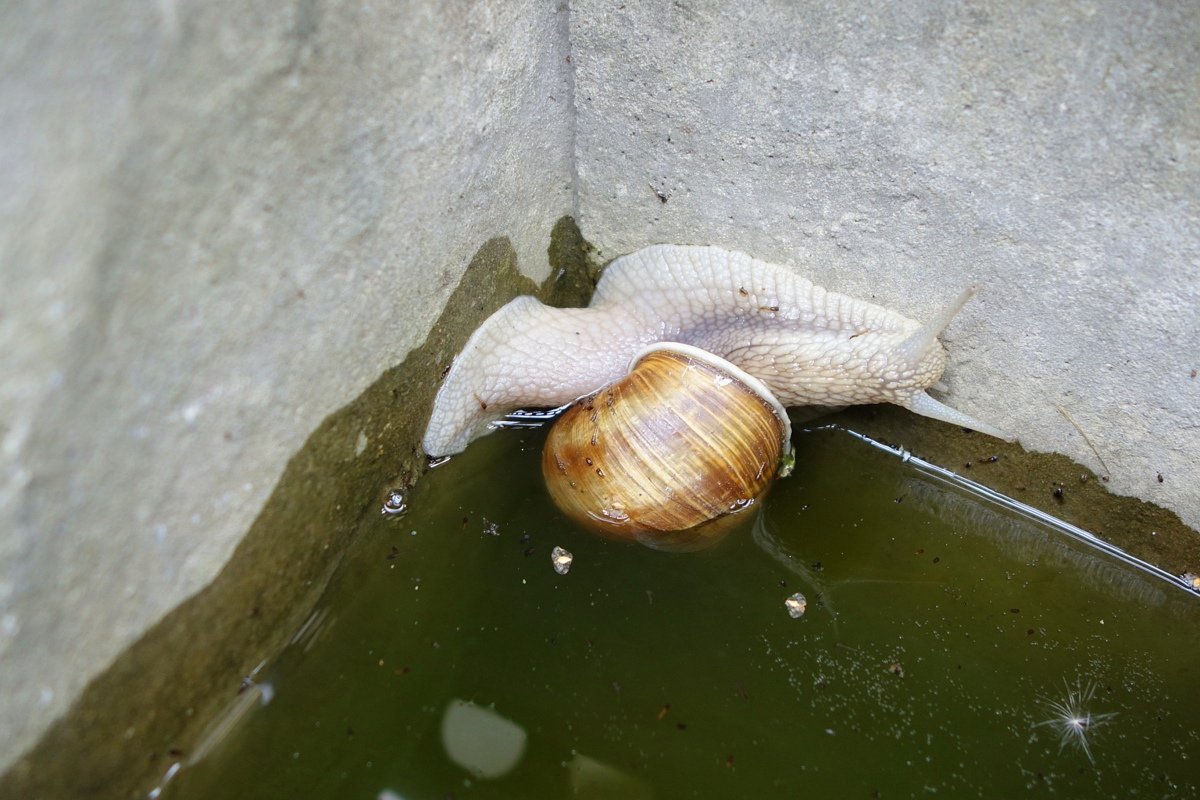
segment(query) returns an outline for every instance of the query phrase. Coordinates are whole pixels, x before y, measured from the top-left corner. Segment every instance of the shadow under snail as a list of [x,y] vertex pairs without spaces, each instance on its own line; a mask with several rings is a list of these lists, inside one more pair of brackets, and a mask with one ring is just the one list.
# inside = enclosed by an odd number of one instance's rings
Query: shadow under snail
[[[664,376],[657,376],[671,391],[651,387],[642,377],[685,359],[688,371],[724,370],[721,382],[759,384],[752,392],[765,406],[840,406],[889,402],[930,417],[1012,441],[1012,437],[933,398],[926,390],[937,386],[948,360],[938,336],[975,292],[971,287],[925,325],[881,306],[817,287],[789,269],[717,247],[655,245],[618,258],[605,269],[588,308],[551,308],[530,297],[517,297],[477,328],[453,363],[437,395],[422,446],[432,458],[458,453],[502,417],[518,408],[558,407],[583,397],[550,431],[544,465],[551,494],[568,515],[594,530],[680,550],[714,539],[727,512],[699,521],[689,517],[673,523],[691,534],[647,533],[666,523],[632,522],[637,503],[687,496],[718,509],[762,496],[751,484],[729,490],[723,478],[696,490],[691,469],[660,465],[670,445],[686,442],[684,455],[694,455],[695,433],[685,425],[669,436],[636,432],[657,413],[683,420],[695,399]],[[644,465],[635,467],[627,454],[604,453],[608,464],[582,462],[600,482],[599,488],[584,488],[582,474],[555,488],[564,473],[579,469],[574,453],[584,452],[594,437],[607,448],[619,440],[624,448],[641,448]],[[754,452],[762,455],[753,473],[768,484],[788,446],[787,415],[774,414],[784,427],[774,434],[758,433]],[[745,425],[740,412],[715,414],[728,426]],[[634,494],[621,498],[611,492],[618,482]],[[733,456],[713,458],[735,472]],[[645,397],[632,402],[626,398],[635,385]],[[664,343],[674,343],[645,353],[645,348]]]

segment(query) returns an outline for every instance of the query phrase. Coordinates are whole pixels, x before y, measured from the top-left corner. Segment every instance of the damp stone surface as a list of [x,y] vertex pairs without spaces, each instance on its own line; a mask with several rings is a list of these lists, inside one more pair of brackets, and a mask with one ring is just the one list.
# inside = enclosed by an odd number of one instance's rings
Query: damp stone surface
[[[478,3],[449,14],[440,3],[216,2],[198,3],[4,4],[0,18],[0,368],[0,531],[0,771],[14,763],[80,696],[86,686],[178,605],[202,592],[231,561],[292,458],[325,417],[348,403],[425,339],[480,245],[495,236],[509,240],[522,272],[540,282],[548,273],[546,236],[558,218],[573,211],[570,86],[565,8],[533,1]],[[354,458],[358,431],[348,431],[347,458]],[[302,581],[286,589],[300,604],[306,588]],[[97,783],[113,793],[120,771]]]

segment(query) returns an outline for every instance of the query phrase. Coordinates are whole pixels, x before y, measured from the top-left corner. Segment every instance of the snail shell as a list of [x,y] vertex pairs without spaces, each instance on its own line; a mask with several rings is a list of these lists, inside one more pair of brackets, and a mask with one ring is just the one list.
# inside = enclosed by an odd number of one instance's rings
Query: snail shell
[[785,409],[764,384],[718,356],[689,345],[662,342],[637,353],[626,376],[574,403],[552,427],[543,450],[543,474],[551,497],[565,514],[582,526],[610,538],[638,541],[661,550],[700,550],[725,534],[766,492],[790,448],[791,429]]

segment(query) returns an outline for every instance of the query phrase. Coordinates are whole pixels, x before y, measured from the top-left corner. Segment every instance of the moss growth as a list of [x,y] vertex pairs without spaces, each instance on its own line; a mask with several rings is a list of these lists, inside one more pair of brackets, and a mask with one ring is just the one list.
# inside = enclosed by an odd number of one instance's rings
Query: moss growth
[[595,251],[583,238],[573,219],[564,216],[557,222],[552,231],[548,254],[552,273],[541,289],[540,296],[543,301],[555,306],[579,306],[587,304],[598,280],[601,270],[595,259]]
[[410,487],[428,468],[419,443],[441,375],[479,322],[517,294],[535,294],[550,304],[586,304],[595,280],[588,249],[572,219],[563,217],[554,227],[549,252],[552,274],[541,288],[518,271],[516,251],[506,238],[493,238],[480,247],[423,345],[383,375],[360,396],[324,420],[289,462],[267,503],[215,581],[164,618],[88,685],[69,713],[51,727],[37,745],[0,777],[0,798],[141,798],[172,762],[186,758],[205,727],[237,695],[244,677],[279,651],[314,606],[364,515],[378,515],[389,489]]

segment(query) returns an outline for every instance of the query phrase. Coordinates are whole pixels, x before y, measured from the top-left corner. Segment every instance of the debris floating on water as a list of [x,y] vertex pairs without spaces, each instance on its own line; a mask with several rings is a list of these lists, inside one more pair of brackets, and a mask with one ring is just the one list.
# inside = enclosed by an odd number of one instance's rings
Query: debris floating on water
[[802,593],[796,592],[788,597],[785,602],[785,606],[789,614],[793,619],[797,619],[801,617],[805,614],[807,606],[807,599]]
[[393,489],[388,491],[385,501],[381,509],[381,514],[385,516],[395,516],[404,512],[407,509],[405,497],[402,491],[398,489]]
[[569,571],[573,562],[574,555],[560,546],[556,546],[552,549],[551,558],[554,569],[559,575],[566,575]]

